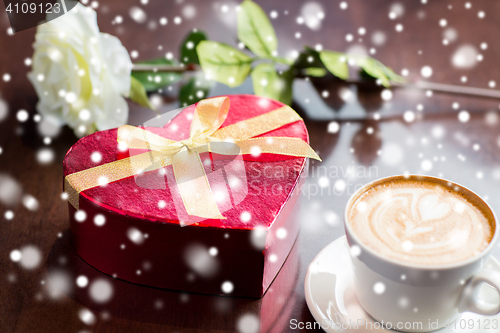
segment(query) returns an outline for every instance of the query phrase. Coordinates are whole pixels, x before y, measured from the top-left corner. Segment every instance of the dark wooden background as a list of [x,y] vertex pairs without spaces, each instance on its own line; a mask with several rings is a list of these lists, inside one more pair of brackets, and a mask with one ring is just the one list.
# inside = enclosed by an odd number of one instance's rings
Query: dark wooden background
[[[303,200],[302,228],[293,252],[267,294],[260,300],[188,294],[139,286],[112,279],[93,269],[75,255],[68,238],[67,203],[61,199],[62,185],[61,162],[66,151],[77,139],[67,128],[48,145],[44,144],[33,119],[37,98],[25,75],[29,70],[23,60],[31,56],[35,29],[8,35],[9,25],[4,7],[0,5],[0,98],[8,103],[9,113],[0,123],[0,174],[14,178],[26,193],[34,196],[39,202],[39,209],[32,212],[19,203],[11,207],[0,203],[0,332],[237,332],[240,323],[245,327],[241,332],[251,332],[252,325],[260,326],[262,331],[286,332],[290,330],[289,320],[314,321],[304,301],[303,281],[309,263],[324,246],[344,234],[342,224],[343,207],[354,187],[380,177],[407,172],[442,176],[467,186],[486,198],[496,210],[500,210],[500,134],[498,120],[500,100],[475,98],[434,93],[430,98],[420,91],[398,89],[390,101],[382,102],[379,90],[355,88],[336,84],[330,79],[297,82],[294,107],[304,118],[311,136],[311,144],[323,158],[323,163],[312,163]],[[467,76],[467,85],[486,88],[491,80],[500,88],[500,41],[500,1],[473,0],[468,10],[464,1],[429,0],[425,5],[416,0],[347,0],[348,9],[340,10],[340,0],[317,1],[326,15],[317,31],[295,22],[305,2],[295,1],[257,1],[267,13],[276,10],[279,16],[272,20],[278,35],[280,56],[304,46],[320,44],[326,49],[345,51],[354,44],[376,49],[376,57],[399,73],[408,68],[410,80],[420,79],[423,65],[433,69],[432,81],[460,85],[462,76]],[[206,31],[211,39],[236,45],[235,1],[169,1],[151,0],[144,6],[137,0],[107,0],[99,3],[98,20],[101,30],[118,36],[129,51],[138,50],[140,60],[163,56],[167,51],[178,55],[178,44],[193,27]],[[108,304],[97,304],[90,299],[86,288],[77,288],[74,278],[85,274],[91,282],[99,277],[112,281],[114,296]],[[9,258],[11,251],[30,244],[41,250],[41,265],[33,270],[26,270]],[[451,59],[455,51],[464,44],[473,45],[484,58],[471,69],[454,68]],[[68,289],[53,300],[47,286],[55,281],[54,271],[68,277]],[[130,123],[138,124],[152,116],[150,112],[130,103]],[[55,153],[55,160],[45,166],[37,162],[36,153],[45,146]],[[252,93],[251,84],[247,82],[235,91],[216,85],[211,94]],[[146,24],[139,24],[130,18],[129,11],[132,6],[141,7],[147,14]],[[81,309],[89,309],[95,316],[95,323],[88,325],[78,317]],[[388,18],[393,3],[401,5],[405,12],[395,20]],[[457,38],[443,46],[443,33],[448,28],[456,29]],[[373,45],[372,36],[378,30],[386,34],[384,45]],[[26,109],[30,114],[29,121],[21,123],[15,118],[19,109]],[[407,110],[413,110],[418,118],[410,124],[400,116]],[[472,115],[467,123],[459,122],[457,113],[465,109]],[[335,133],[327,132],[330,122],[339,117],[340,130]],[[167,96],[162,111],[176,108],[176,101]],[[12,221],[4,218],[6,210],[12,210],[15,215]],[[379,122],[368,118],[377,111],[383,117]],[[111,24],[117,14],[123,17],[123,24]],[[338,98],[349,91],[353,97],[345,101]],[[168,19],[168,25],[157,24],[162,16]],[[6,72],[12,76],[8,83],[1,79]],[[354,42],[346,42],[346,34],[354,35]],[[447,27],[439,26],[440,19],[447,19]],[[403,32],[396,32],[395,25],[403,24]],[[366,35],[357,34],[360,27],[366,28]],[[173,24],[176,16],[183,18],[180,24]],[[189,12],[193,7],[196,15],[188,19]],[[229,7],[227,14],[221,11],[223,4]],[[326,169],[329,175],[326,180],[321,175]],[[486,14],[484,18],[477,17],[480,10]],[[320,97],[324,90],[330,95],[326,98]],[[296,31],[301,33],[301,39],[294,38]],[[479,46],[483,42],[488,44],[485,50]],[[459,109],[452,108],[453,103],[459,103]],[[494,254],[500,258],[498,248]]]

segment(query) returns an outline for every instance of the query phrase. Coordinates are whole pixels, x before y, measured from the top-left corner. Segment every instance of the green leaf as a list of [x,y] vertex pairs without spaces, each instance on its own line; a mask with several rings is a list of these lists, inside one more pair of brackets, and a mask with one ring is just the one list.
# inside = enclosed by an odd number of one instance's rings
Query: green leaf
[[265,13],[257,4],[249,0],[245,0],[240,6],[237,16],[237,24],[238,38],[255,54],[261,57],[272,58],[275,54],[277,50],[277,38],[273,27]]
[[204,75],[202,74],[190,78],[180,89],[180,100],[181,106],[185,106],[196,103],[201,100],[207,97],[210,90],[213,84],[211,80],[206,80]]
[[315,77],[321,77],[325,76],[328,72],[326,69],[322,68],[317,68],[313,67],[311,68],[306,68],[304,69],[305,75]]
[[257,95],[274,99],[286,104],[290,105],[292,101],[292,91],[293,75],[291,70],[279,74],[274,67],[274,65],[269,63],[262,63],[254,68],[251,75],[253,84],[254,92]]
[[405,79],[395,73],[390,69],[384,65],[379,61],[373,58],[365,56],[358,56],[354,58],[356,62],[362,69],[369,76],[379,80],[384,87],[390,87],[391,81],[400,83],[404,83]]
[[357,64],[370,76],[376,79],[380,80],[380,81],[384,87],[386,87],[390,86],[390,82],[389,78],[385,75],[385,73],[379,65],[375,62],[373,58],[363,57],[358,57],[356,60]]
[[[133,71],[132,76],[140,82],[144,87],[146,91],[151,92],[156,91],[166,86],[174,83],[181,79],[182,75],[180,73],[166,72],[142,71]],[[176,63],[163,57],[155,59],[138,63],[138,64],[165,65],[172,65]]]
[[145,89],[141,82],[134,77],[135,76],[131,76],[131,86],[129,95],[129,99],[142,106],[155,110],[155,109],[150,102],[145,90]]
[[293,66],[294,61],[293,59],[282,57],[273,57],[272,59],[275,63],[279,63],[291,66],[292,64]]
[[406,81],[406,79],[404,77],[400,76],[393,71],[393,70],[388,67],[384,65],[380,62],[378,60],[374,59],[375,62],[377,63],[384,73],[389,79],[391,81],[399,83],[405,83]]
[[321,77],[327,74],[327,71],[320,57],[319,53],[315,50],[308,47],[305,48],[299,55],[295,60],[293,64],[293,67],[301,71],[308,76]]
[[345,80],[349,78],[349,69],[347,63],[347,58],[345,54],[337,52],[329,51],[321,51],[319,54],[322,61],[325,66],[332,74],[341,79]]
[[253,59],[240,51],[226,44],[210,41],[201,41],[197,47],[197,51],[201,66],[208,78],[227,85],[230,87],[234,87],[240,85],[246,78],[250,72]]
[[315,50],[308,47],[306,47],[299,55],[295,60],[293,66],[298,69],[302,69],[314,67],[315,68],[325,68],[324,64],[323,63],[320,58],[319,52],[315,51]]
[[202,41],[207,40],[207,37],[205,33],[201,31],[195,29],[185,38],[181,45],[180,51],[181,57],[181,62],[185,64],[199,64],[199,59],[196,50],[197,45]]

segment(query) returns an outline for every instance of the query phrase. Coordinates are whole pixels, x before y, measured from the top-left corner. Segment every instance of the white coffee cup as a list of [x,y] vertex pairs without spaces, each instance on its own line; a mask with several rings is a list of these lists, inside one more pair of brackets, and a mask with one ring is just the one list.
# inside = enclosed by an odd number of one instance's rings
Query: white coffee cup
[[469,259],[444,265],[436,266],[415,265],[380,256],[362,243],[353,231],[348,219],[350,210],[359,196],[377,184],[400,179],[406,176],[393,176],[377,180],[364,186],[354,193],[347,203],[344,217],[347,240],[350,248],[356,294],[359,302],[366,312],[376,320],[384,323],[387,327],[406,332],[430,332],[451,324],[457,319],[462,312],[469,311],[485,315],[494,315],[500,312],[500,304],[486,304],[478,298],[477,292],[482,283],[487,283],[500,294],[500,273],[484,266],[499,236],[499,227],[495,214],[485,201],[472,191],[460,185],[436,177],[412,175],[407,177],[418,177],[440,183],[445,186],[456,186],[474,204],[481,208],[495,224],[494,236],[486,249]]

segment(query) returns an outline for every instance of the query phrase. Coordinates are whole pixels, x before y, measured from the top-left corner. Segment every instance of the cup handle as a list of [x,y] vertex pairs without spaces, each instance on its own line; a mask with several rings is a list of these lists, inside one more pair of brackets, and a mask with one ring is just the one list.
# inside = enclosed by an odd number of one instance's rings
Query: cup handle
[[467,284],[463,291],[459,304],[459,312],[469,311],[483,315],[491,316],[500,313],[500,303],[494,307],[483,304],[478,295],[480,284],[486,283],[495,288],[500,296],[500,272],[489,270],[483,270],[474,275]]

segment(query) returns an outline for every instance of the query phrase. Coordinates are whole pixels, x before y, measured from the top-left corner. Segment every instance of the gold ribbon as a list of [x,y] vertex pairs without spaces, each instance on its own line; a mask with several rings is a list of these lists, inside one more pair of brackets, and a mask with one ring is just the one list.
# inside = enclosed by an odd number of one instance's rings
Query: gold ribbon
[[265,153],[321,159],[303,139],[288,137],[255,137],[294,122],[301,120],[297,113],[288,106],[221,128],[229,112],[229,97],[218,97],[200,101],[195,109],[188,139],[178,141],[170,140],[138,127],[126,125],[119,128],[117,137],[119,143],[125,143],[129,149],[147,149],[147,152],[74,173],[66,176],[64,186],[69,202],[75,209],[79,210],[79,193],[85,190],[171,165],[181,198],[189,215],[212,219],[224,219],[217,206],[201,161],[199,154],[205,152],[227,155],[256,154]]

